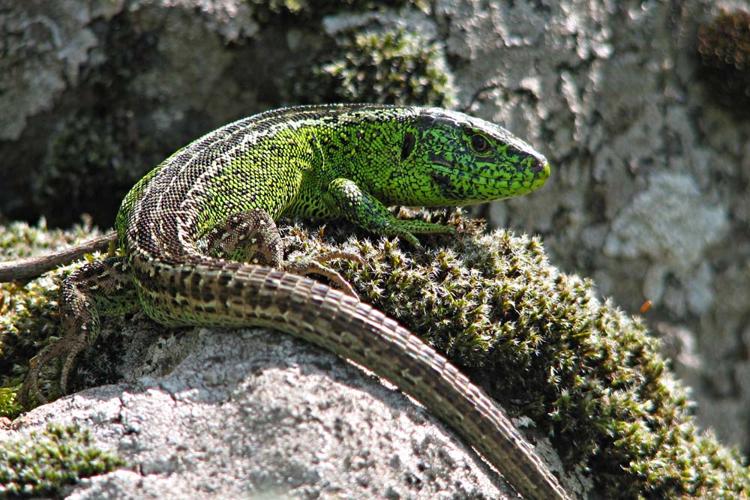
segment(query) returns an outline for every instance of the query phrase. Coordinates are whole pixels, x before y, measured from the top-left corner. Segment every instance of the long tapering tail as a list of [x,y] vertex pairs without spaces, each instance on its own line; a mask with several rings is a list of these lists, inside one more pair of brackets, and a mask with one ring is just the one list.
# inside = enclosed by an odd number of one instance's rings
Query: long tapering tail
[[155,320],[167,324],[191,324],[233,326],[263,326],[280,330],[315,344],[363,366],[390,381],[422,403],[492,463],[522,495],[535,499],[563,499],[570,498],[547,466],[494,402],[447,360],[393,320],[367,304],[313,280],[268,267],[244,264],[205,257],[186,264],[149,261],[145,265],[134,262],[136,280],[145,309]]

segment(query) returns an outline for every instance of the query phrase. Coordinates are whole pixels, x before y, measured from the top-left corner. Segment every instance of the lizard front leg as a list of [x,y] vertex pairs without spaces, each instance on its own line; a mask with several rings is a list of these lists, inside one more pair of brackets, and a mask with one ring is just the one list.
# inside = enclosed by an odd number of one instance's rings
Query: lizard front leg
[[254,209],[230,216],[223,226],[210,232],[207,238],[208,255],[225,257],[238,261],[265,265],[304,276],[314,274],[325,277],[334,285],[351,296],[357,296],[350,284],[337,272],[325,265],[329,260],[344,259],[364,263],[363,259],[357,255],[344,252],[333,252],[321,255],[314,259],[307,259],[297,263],[284,263],[284,246],[277,226],[266,210]]
[[415,234],[455,234],[454,227],[417,220],[404,220],[394,217],[383,204],[375,197],[361,189],[354,181],[344,178],[338,178],[329,183],[329,192],[335,202],[338,214],[360,227],[374,233],[390,236],[398,236],[417,248],[421,246]]
[[109,312],[127,312],[137,309],[138,304],[124,257],[112,257],[103,260],[91,262],[69,276],[62,282],[60,296],[60,312],[63,323],[64,336],[46,347],[30,360],[29,371],[19,394],[19,398],[22,404],[28,406],[34,398],[44,402],[38,386],[39,373],[53,359],[64,357],[60,381],[61,393],[66,393],[68,379],[76,357],[80,352],[94,342],[100,330],[99,307],[105,309]]

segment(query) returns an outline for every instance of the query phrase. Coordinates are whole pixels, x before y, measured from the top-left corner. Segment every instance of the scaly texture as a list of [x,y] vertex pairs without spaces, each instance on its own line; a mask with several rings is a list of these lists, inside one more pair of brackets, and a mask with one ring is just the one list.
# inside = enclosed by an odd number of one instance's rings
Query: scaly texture
[[363,228],[381,234],[396,235],[418,245],[415,233],[451,233],[454,229],[440,224],[395,219],[384,205],[462,205],[526,193],[542,185],[550,173],[545,158],[500,127],[465,115],[434,108],[393,107],[369,105],[338,105],[288,108],[243,119],[210,133],[175,153],[138,183],[125,198],[115,223],[123,255],[90,264],[73,275],[64,286],[61,308],[70,316],[71,336],[32,363],[32,374],[50,357],[67,353],[63,377],[72,364],[73,356],[93,340],[98,329],[98,306],[125,308],[130,303],[112,298],[134,285],[140,305],[151,318],[165,325],[267,326],[293,334],[372,369],[414,396],[462,436],[504,474],[519,491],[530,498],[568,498],[554,476],[503,414],[502,410],[445,359],[398,324],[370,306],[320,283],[284,271],[207,256],[205,241],[244,215],[259,210],[275,218],[284,215],[348,219]]

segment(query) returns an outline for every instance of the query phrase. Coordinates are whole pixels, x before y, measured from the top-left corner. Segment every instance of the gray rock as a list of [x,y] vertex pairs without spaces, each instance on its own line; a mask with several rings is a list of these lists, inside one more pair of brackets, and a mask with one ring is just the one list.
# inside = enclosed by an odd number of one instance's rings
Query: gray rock
[[[130,351],[142,353],[127,360],[123,370],[142,374],[128,383],[89,389],[35,409],[14,424],[23,433],[42,428],[48,421],[78,424],[90,430],[97,446],[114,451],[129,462],[130,468],[85,480],[70,491],[70,498],[141,498],[232,497],[277,498],[291,497],[404,498],[505,498],[514,493],[471,451],[410,400],[342,360],[275,331],[198,329],[167,337],[142,352],[137,340]],[[176,364],[169,375],[158,375],[152,367],[156,358]]]
[[728,229],[728,218],[725,207],[712,203],[701,194],[692,177],[680,174],[659,173],[651,176],[648,186],[633,198],[632,202],[613,220],[611,232],[605,242],[603,250],[606,256],[630,258],[646,257],[658,263],[672,263],[676,266],[693,268],[708,248],[725,237]]

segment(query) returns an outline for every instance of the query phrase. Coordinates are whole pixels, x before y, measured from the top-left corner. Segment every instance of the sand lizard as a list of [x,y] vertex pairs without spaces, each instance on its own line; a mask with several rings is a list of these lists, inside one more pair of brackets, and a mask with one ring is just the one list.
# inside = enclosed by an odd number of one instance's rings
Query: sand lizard
[[[122,202],[115,224],[120,255],[87,264],[63,283],[61,306],[68,334],[34,358],[22,393],[35,396],[37,371],[50,360],[64,355],[62,387],[78,353],[93,342],[99,328],[99,311],[140,306],[149,317],[164,325],[263,326],[290,333],[364,366],[411,394],[473,446],[527,498],[569,498],[559,482],[494,402],[444,358],[397,323],[355,297],[284,269],[283,250],[274,221],[288,215],[322,219],[343,218],[373,233],[398,237],[419,246],[415,233],[452,233],[450,226],[396,218],[385,208],[389,205],[426,206],[454,206],[472,204],[527,193],[543,185],[551,171],[543,155],[496,124],[443,109],[360,104],[291,107],[264,113],[231,123],[201,137],[166,159],[135,185]],[[259,254],[261,265],[248,262]]]

